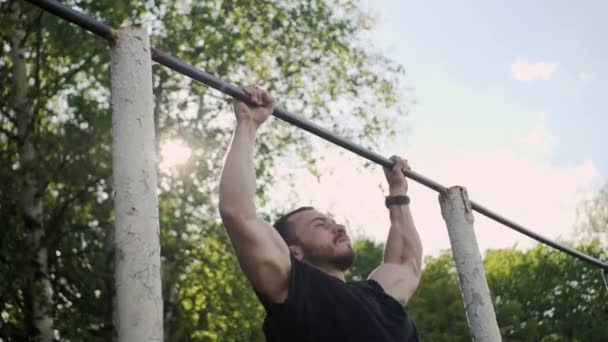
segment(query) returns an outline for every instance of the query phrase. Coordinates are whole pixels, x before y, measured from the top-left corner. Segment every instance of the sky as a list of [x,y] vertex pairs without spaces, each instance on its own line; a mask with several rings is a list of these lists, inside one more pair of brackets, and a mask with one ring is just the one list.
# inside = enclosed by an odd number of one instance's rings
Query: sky
[[[361,7],[375,18],[376,25],[366,38],[383,54],[404,66],[406,73],[402,81],[404,87],[413,87],[415,100],[397,136],[387,141],[375,151],[387,157],[394,154],[406,158],[414,171],[448,187],[457,185],[466,187],[470,199],[535,232],[552,239],[573,240],[576,236],[574,227],[583,223],[576,215],[581,202],[594,196],[601,186],[608,185],[608,154],[601,151],[608,143],[604,130],[608,125],[608,113],[603,102],[608,84],[608,48],[605,34],[608,30],[608,0],[573,2],[540,0],[535,2],[513,1],[433,1],[361,0]],[[323,158],[318,158],[321,177],[317,179],[300,163],[280,162],[272,189],[268,189],[272,207],[285,211],[293,209],[291,205],[311,205],[334,216],[348,227],[350,236],[371,238],[379,242],[385,242],[390,222],[383,200],[387,190],[381,167],[363,168],[363,159],[319,139],[314,139]],[[441,250],[451,248],[437,193],[409,180],[409,192],[414,220],[421,238],[425,255],[438,255]],[[480,250],[515,247],[525,249],[537,242],[475,213],[475,229]],[[170,168],[189,159],[190,149],[179,141],[166,142],[161,152],[161,168]]]
[[[606,42],[608,1],[534,1],[376,1],[362,0],[361,6],[376,18],[376,26],[368,37],[379,50],[406,68],[403,84],[414,87],[416,102],[405,121],[408,127],[376,152],[388,156],[397,154],[407,158],[413,170],[447,186],[466,186],[470,198],[540,234],[555,239],[572,239],[577,218],[576,211],[582,200],[589,198],[608,181],[608,154],[601,152],[608,143],[604,130],[608,125],[603,89],[608,89],[608,46]],[[331,213],[348,224],[352,235],[384,241],[388,230],[388,213],[382,203],[384,175],[379,167],[369,171],[360,171],[361,159],[328,147],[322,167],[323,176],[319,182],[305,170],[296,170],[295,192],[287,197]],[[411,208],[424,248],[424,255],[436,255],[450,244],[435,192],[410,181]],[[513,247],[526,248],[534,246],[534,241],[476,214],[475,229],[480,249]],[[285,188],[277,186],[270,198],[285,198]]]

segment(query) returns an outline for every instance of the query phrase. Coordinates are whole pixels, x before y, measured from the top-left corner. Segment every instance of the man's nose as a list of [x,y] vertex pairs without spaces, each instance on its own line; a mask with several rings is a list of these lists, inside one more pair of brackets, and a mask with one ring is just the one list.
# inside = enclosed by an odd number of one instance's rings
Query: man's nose
[[346,230],[344,225],[340,224],[335,224],[334,227],[335,232],[338,233],[342,233],[346,234]]

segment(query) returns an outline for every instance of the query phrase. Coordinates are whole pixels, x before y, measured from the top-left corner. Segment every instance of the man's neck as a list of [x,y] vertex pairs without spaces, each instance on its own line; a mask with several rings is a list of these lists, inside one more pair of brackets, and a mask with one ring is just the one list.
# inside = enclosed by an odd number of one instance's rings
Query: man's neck
[[342,281],[345,282],[345,275],[344,271],[338,269],[332,266],[324,264],[314,264],[305,260],[304,259],[305,262],[321,271]]

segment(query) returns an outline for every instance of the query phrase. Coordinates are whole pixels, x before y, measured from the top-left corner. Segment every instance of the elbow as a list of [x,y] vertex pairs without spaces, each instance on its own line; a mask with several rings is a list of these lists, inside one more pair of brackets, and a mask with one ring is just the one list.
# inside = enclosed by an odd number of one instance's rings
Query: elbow
[[[406,265],[411,269],[413,274],[417,277],[421,277],[422,265],[422,250],[420,249],[413,253],[409,252],[410,253],[403,253],[401,256],[401,264]],[[410,251],[412,250],[407,250]]]
[[416,262],[415,261],[411,267],[412,271],[411,276],[411,287],[409,290],[405,299],[405,305],[409,300],[409,299],[414,293],[419,286],[421,281],[422,273],[421,267],[420,263]]
[[421,276],[422,266],[422,259],[423,253],[421,244],[417,246],[414,246],[407,251],[410,253],[405,253],[402,256],[404,263],[409,264],[413,271],[416,276],[419,277]]
[[422,263],[423,265],[422,258],[422,253],[421,253],[416,257],[415,264],[415,268],[418,278],[420,278],[422,273]]
[[415,262],[417,271],[419,276],[421,275],[423,259],[422,250],[422,248],[421,247],[418,254],[417,254]]
[[224,225],[233,225],[238,224],[255,219],[255,212],[251,213],[251,211],[237,205],[226,204],[220,200],[219,209],[219,213]]
[[416,281],[416,285],[418,285],[420,281],[422,273],[422,268],[421,263],[420,263],[417,261],[415,261],[412,266],[412,274]]
[[227,204],[220,201],[219,208],[219,213],[222,220],[225,223],[233,222],[238,220],[239,213],[238,215],[239,210],[233,206]]
[[408,258],[404,260],[404,263],[409,270],[410,270],[410,274],[412,278],[412,281],[416,283],[416,287],[417,287],[420,281],[422,273],[422,265],[421,258],[416,255],[417,256],[411,256]]
[[414,271],[414,281],[415,285],[414,288],[417,288],[419,285],[421,281],[421,278],[422,274],[421,269],[418,269]]

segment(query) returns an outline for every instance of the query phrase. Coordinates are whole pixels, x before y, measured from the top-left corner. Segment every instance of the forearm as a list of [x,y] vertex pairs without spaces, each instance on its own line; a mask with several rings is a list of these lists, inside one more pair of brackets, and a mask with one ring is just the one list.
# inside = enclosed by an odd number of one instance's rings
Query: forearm
[[[386,292],[403,304],[407,303],[420,282],[421,274],[422,248],[421,242],[415,227],[409,204],[389,205],[390,220],[391,224],[385,248],[384,263],[371,273],[370,278],[378,281]],[[408,185],[405,175],[410,169],[406,160],[396,156],[392,156],[393,165],[389,167],[384,167],[384,172],[388,182],[390,196],[402,196],[407,194]]]
[[250,121],[241,121],[237,123],[229,150],[227,154],[220,181],[220,191],[219,204],[221,212],[239,216],[248,219],[255,217],[256,211],[254,202],[255,196],[255,172],[253,160],[253,154],[255,141],[257,130],[257,125]]
[[[401,264],[413,261],[416,266],[420,270],[422,259],[422,244],[414,223],[411,211],[409,205],[392,205],[389,209],[390,222],[391,224],[385,249],[384,262],[391,263]],[[401,188],[394,188],[389,191],[389,196],[405,195],[406,191]]]

